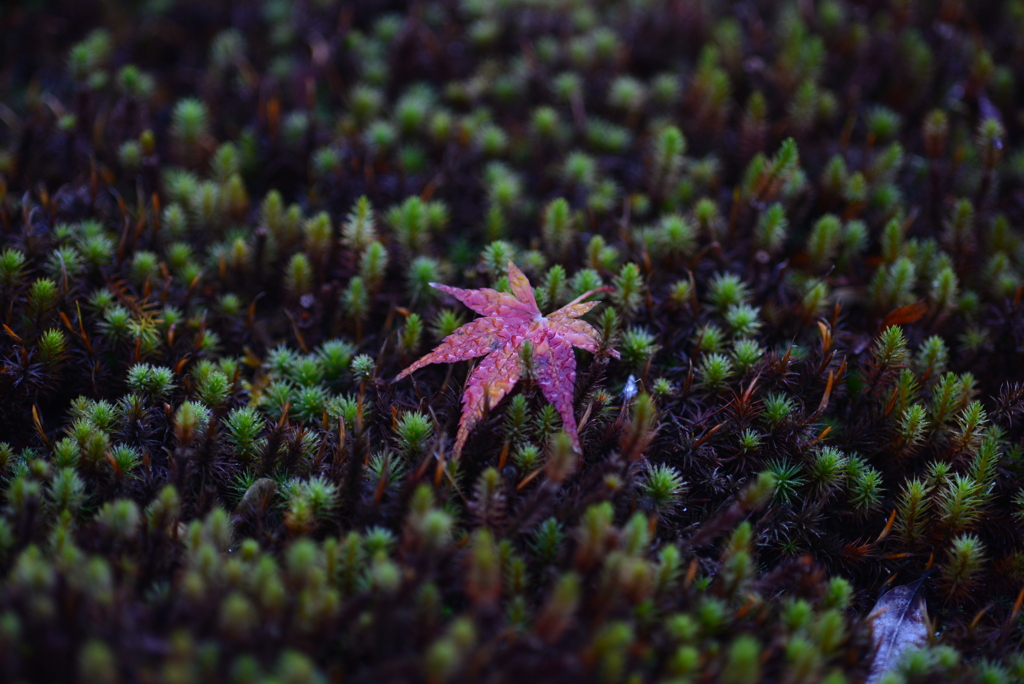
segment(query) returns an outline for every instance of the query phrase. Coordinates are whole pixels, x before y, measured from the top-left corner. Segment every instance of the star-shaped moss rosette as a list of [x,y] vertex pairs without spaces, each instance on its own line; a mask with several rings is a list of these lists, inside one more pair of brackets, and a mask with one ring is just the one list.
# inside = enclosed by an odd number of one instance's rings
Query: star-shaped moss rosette
[[[600,335],[594,327],[579,318],[600,303],[583,301],[602,289],[589,291],[546,317],[540,312],[529,279],[510,261],[507,271],[511,294],[488,288],[469,290],[431,283],[433,287],[453,296],[484,317],[472,321],[455,330],[432,351],[400,373],[397,380],[430,363],[449,363],[486,356],[470,375],[462,400],[463,407],[452,458],[458,459],[472,428],[482,417],[486,408],[495,406],[516,384],[522,375],[521,353],[526,342],[531,343],[535,377],[543,394],[556,408],[577,452],[581,451],[573,405],[576,364],[573,346],[595,353],[600,352]],[[609,348],[607,353],[618,359],[618,351]]]

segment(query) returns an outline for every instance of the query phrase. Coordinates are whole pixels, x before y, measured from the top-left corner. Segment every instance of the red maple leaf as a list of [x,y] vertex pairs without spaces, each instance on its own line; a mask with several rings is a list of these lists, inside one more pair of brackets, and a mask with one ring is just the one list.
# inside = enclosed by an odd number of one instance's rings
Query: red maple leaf
[[[458,458],[472,428],[482,417],[487,408],[495,406],[517,383],[522,373],[521,352],[526,342],[532,343],[535,378],[543,394],[556,408],[578,453],[580,449],[573,404],[576,363],[573,346],[597,353],[600,348],[600,334],[590,324],[578,319],[599,303],[582,301],[599,290],[590,291],[545,317],[540,312],[529,281],[519,268],[509,261],[508,274],[511,294],[488,288],[468,290],[432,283],[433,287],[449,294],[483,316],[462,326],[449,335],[432,351],[400,373],[397,380],[430,363],[449,363],[485,356],[470,376],[462,400],[463,407],[453,455]],[[618,351],[608,350],[613,357],[619,358]]]

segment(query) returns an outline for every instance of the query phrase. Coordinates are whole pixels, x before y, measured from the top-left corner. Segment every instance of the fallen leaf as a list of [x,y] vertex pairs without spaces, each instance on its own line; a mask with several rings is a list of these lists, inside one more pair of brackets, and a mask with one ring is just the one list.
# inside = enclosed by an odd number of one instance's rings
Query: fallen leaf
[[[511,294],[488,288],[468,290],[432,283],[433,287],[451,295],[483,316],[460,327],[443,340],[436,348],[400,373],[397,380],[430,363],[448,363],[486,356],[470,375],[462,400],[463,407],[453,455],[458,459],[472,428],[482,417],[487,408],[495,406],[515,385],[522,375],[521,352],[528,341],[532,346],[535,378],[543,394],[557,409],[578,453],[580,448],[573,404],[576,365],[573,346],[597,353],[600,348],[600,334],[590,324],[578,319],[599,303],[582,301],[597,291],[587,292],[572,302],[545,317],[539,310],[531,285],[520,269],[509,261],[508,276]],[[608,350],[613,357],[618,358],[618,351]]]
[[895,587],[879,598],[868,617],[871,623],[875,645],[875,653],[866,684],[876,684],[887,673],[895,670],[902,657],[907,651],[924,646],[928,640],[927,609],[922,589],[924,577],[912,583]]
[[270,502],[277,492],[278,487],[276,482],[273,479],[262,477],[253,482],[247,489],[242,499],[235,508],[235,513],[240,515],[265,510]]
[[928,310],[928,304],[922,300],[899,307],[887,314],[880,327],[880,330],[884,330],[893,325],[903,325],[915,322],[924,316]]

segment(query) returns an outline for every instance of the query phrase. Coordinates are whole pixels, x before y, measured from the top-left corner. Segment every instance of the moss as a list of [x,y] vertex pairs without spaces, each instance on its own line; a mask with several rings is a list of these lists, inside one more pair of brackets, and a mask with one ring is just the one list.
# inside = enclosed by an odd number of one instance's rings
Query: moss
[[[1016,597],[1024,572],[1024,364],[1021,118],[1014,106],[1024,14],[1018,1],[905,7],[906,3],[634,3],[430,2],[387,14],[373,3],[271,1],[226,14],[195,0],[83,9],[55,0],[10,11],[0,51],[0,305],[0,679],[7,681],[464,681],[538,678],[545,681],[861,681],[870,669],[870,607],[882,588],[922,578],[937,637],[886,676],[894,681],[1002,681],[1022,671]],[[525,350],[521,383],[507,400],[490,406],[458,461],[450,457],[467,364],[435,365],[398,384],[392,378],[471,315],[430,284],[506,290],[509,259],[528,272],[544,312],[595,289],[608,303],[586,317],[602,334],[599,353],[579,352],[573,401],[583,453],[577,453],[536,382],[537,355]]]

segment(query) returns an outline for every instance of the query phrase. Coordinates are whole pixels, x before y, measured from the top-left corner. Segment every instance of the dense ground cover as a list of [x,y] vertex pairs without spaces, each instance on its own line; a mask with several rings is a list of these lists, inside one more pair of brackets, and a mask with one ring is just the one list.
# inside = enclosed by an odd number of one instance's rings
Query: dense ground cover
[[[271,0],[255,3],[148,0],[144,2],[23,2],[0,7],[0,557],[0,680],[65,682],[589,681],[858,682],[869,674],[873,650],[869,612],[885,589],[916,582],[929,610],[928,644],[885,674],[888,683],[1024,679],[1020,616],[1024,569],[1024,315],[1024,138],[1024,2],[778,2],[475,0],[404,3]],[[429,283],[507,291],[510,260],[525,272],[545,313],[599,287],[590,321],[601,341],[577,352],[572,410],[582,454],[546,397],[545,357],[516,345],[522,379],[500,403],[486,401],[458,459],[453,449],[471,363],[432,364],[397,382],[395,376],[476,314]]]

